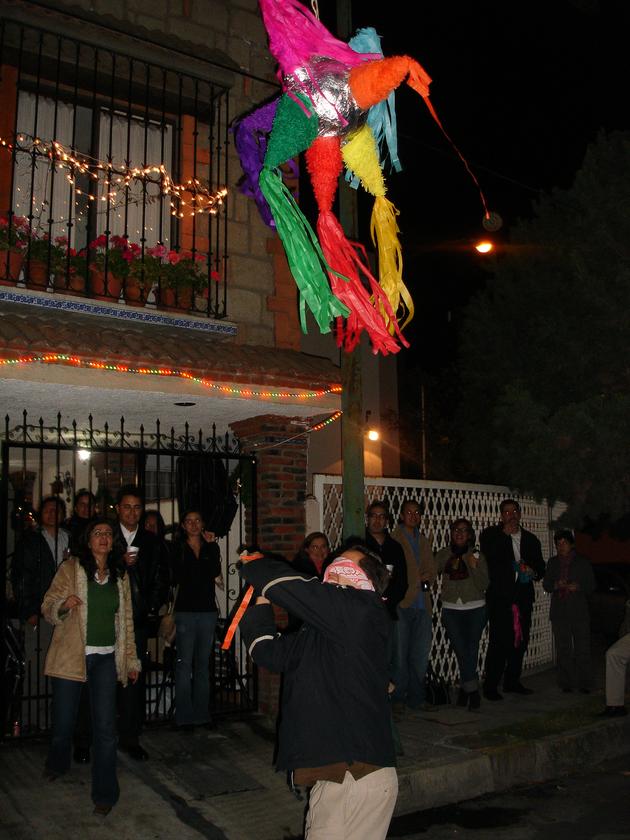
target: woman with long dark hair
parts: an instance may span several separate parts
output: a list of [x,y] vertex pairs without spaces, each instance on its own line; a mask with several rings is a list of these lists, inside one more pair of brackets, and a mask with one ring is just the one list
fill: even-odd
[[209,666],[214,647],[214,636],[218,613],[215,596],[215,586],[223,587],[220,552],[213,533],[205,530],[203,519],[199,511],[189,510],[182,517],[179,535],[173,550],[173,578],[177,591],[174,611],[176,627],[175,708],[175,721],[178,728],[191,731],[196,725],[213,726],[210,711],[210,687]]
[[119,570],[112,550],[113,532],[111,524],[104,518],[91,521],[84,533],[84,546],[79,557],[71,557],[61,564],[43,600],[42,612],[47,621],[54,625],[53,637],[46,659],[45,674],[53,680],[52,735],[43,775],[51,781],[69,770],[71,759],[72,739],[82,685],[87,682],[92,724],[92,796],[95,814],[106,816],[120,796],[116,770],[116,684],[136,681],[141,667],[136,654],[131,597],[128,578],[124,570]]
[[315,575],[322,579],[325,571],[331,560],[330,556],[331,550],[330,544],[327,536],[322,532],[315,532],[308,533],[299,549],[292,562],[296,569],[302,572]]
[[483,630],[487,622],[485,594],[488,584],[488,570],[485,558],[475,547],[475,533],[470,521],[460,517],[452,523],[450,530],[450,545],[440,550],[436,557],[437,570],[442,576],[441,598],[442,606],[441,619],[456,656],[460,673],[460,688],[456,705],[467,706],[471,710],[477,710],[480,706],[478,671],[479,644]]

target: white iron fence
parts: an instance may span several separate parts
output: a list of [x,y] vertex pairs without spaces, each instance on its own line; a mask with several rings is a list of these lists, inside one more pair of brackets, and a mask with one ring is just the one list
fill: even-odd
[[[498,522],[500,501],[506,497],[518,499],[522,512],[522,525],[536,535],[540,540],[545,561],[553,554],[552,510],[546,502],[537,502],[531,497],[521,495],[503,486],[439,482],[378,477],[365,479],[365,506],[376,499],[387,502],[393,522],[397,522],[402,504],[407,498],[419,502],[423,509],[421,530],[429,539],[435,551],[449,544],[450,524],[458,517],[469,518],[478,536],[483,528]],[[317,474],[313,478],[313,493],[317,502],[318,522],[311,522],[311,527],[326,533],[332,546],[338,545],[342,540],[343,512],[342,476]],[[524,669],[531,669],[550,664],[553,660],[553,647],[551,627],[548,617],[549,605],[548,596],[537,582],[529,645],[524,662]],[[431,660],[434,671],[453,684],[456,680],[458,671],[456,660],[441,622],[439,596],[442,582],[438,580],[434,589],[433,638]],[[488,639],[486,627],[480,644],[480,671],[485,660]]]

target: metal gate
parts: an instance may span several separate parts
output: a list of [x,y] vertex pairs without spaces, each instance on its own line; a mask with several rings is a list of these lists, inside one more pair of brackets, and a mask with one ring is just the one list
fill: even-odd
[[[42,670],[51,628],[43,619],[30,624],[19,612],[17,583],[21,571],[14,562],[15,549],[28,531],[37,528],[37,509],[43,499],[52,496],[64,504],[70,517],[78,490],[93,493],[99,514],[115,519],[115,496],[121,485],[135,484],[145,499],[145,512],[158,511],[166,524],[165,543],[168,550],[185,506],[190,500],[190,485],[203,489],[204,497],[196,504],[210,504],[219,537],[225,590],[216,590],[219,613],[217,640],[210,664],[213,714],[222,715],[257,708],[257,681],[240,641],[227,652],[220,650],[219,639],[226,619],[239,597],[240,583],[236,567],[237,549],[245,540],[245,518],[249,535],[256,535],[256,458],[239,453],[238,441],[228,433],[218,437],[214,425],[208,435],[200,430],[194,435],[186,423],[182,433],[163,433],[157,420],[154,432],[127,430],[123,418],[118,429],[94,429],[91,416],[84,428],[76,422],[64,427],[58,414],[56,426],[45,426],[43,420],[31,424],[25,410],[18,424],[6,415],[1,450],[0,573],[6,584],[0,594],[2,641],[2,736],[35,733],[49,729],[51,688]],[[173,654],[157,637],[158,618],[154,620],[147,650],[145,718],[148,725],[170,719],[174,706]]]

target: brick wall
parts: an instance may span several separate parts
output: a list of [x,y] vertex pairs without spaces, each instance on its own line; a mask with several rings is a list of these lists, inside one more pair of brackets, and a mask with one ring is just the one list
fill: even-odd
[[[282,554],[290,560],[298,549],[305,535],[305,511],[304,502],[306,489],[307,435],[298,435],[304,427],[303,419],[289,418],[271,415],[265,415],[233,423],[231,428],[239,438],[242,450],[256,455],[258,466],[257,493],[258,543],[262,549]],[[259,709],[264,714],[273,716],[277,713],[280,687],[280,677],[261,668],[259,672]],[[281,627],[286,625],[286,612],[275,608],[277,625]],[[251,542],[253,538],[250,521],[246,521],[246,538]]]

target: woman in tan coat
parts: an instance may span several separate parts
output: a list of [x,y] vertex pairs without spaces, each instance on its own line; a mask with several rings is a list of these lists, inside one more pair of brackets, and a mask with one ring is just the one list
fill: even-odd
[[107,519],[97,519],[88,525],[84,536],[86,545],[79,558],[73,556],[61,564],[43,600],[42,614],[55,628],[46,659],[45,674],[52,678],[53,699],[52,710],[52,736],[44,772],[45,777],[52,781],[69,770],[73,735],[82,683],[87,682],[93,733],[92,796],[95,814],[106,816],[120,796],[116,770],[116,682],[136,681],[141,666],[136,655],[131,598],[128,577],[118,569],[112,551],[113,530]]

